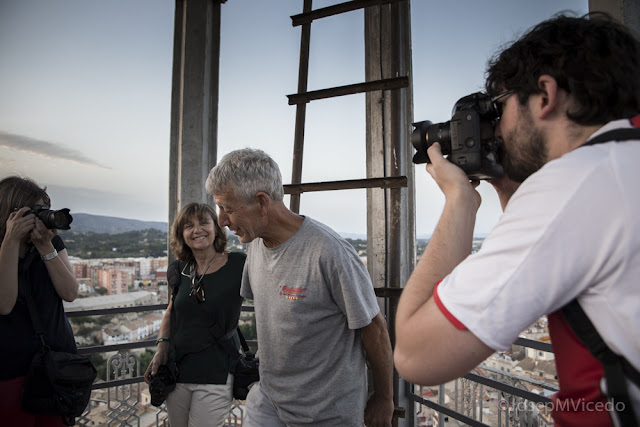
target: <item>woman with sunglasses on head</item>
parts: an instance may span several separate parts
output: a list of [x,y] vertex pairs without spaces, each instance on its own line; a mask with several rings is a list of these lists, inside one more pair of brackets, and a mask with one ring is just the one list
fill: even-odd
[[51,350],[75,353],[77,349],[72,330],[65,315],[62,300],[72,301],[77,297],[79,285],[74,275],[64,243],[55,230],[50,229],[32,212],[34,207],[41,206],[48,209],[51,201],[45,190],[30,179],[17,176],[11,176],[0,180],[0,339],[3,343],[0,349],[0,410],[3,425],[20,426],[63,426],[62,418],[41,416],[28,413],[21,409],[20,402],[24,381],[33,357],[41,347],[41,341],[36,337],[27,304],[27,294],[33,300],[44,334],[44,340]]
[[168,279],[172,285],[172,276],[176,278],[172,291],[172,296],[160,327],[156,353],[145,374],[145,381],[150,384],[161,365],[175,366],[177,374],[176,388],[167,396],[166,403],[170,423],[172,427],[222,426],[231,406],[233,377],[230,372],[233,358],[216,336],[226,335],[235,349],[239,352],[240,342],[236,331],[243,299],[239,293],[246,254],[226,251],[227,235],[218,224],[216,212],[211,206],[201,203],[190,203],[179,212],[172,225],[170,235],[170,248],[178,259],[168,266]]

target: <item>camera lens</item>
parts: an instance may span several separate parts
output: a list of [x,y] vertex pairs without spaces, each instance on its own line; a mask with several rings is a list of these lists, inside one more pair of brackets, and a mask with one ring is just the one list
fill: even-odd
[[437,141],[440,144],[443,156],[451,153],[451,145],[450,122],[439,123],[435,124],[428,120],[414,124],[415,129],[412,133],[411,140],[412,144],[416,151],[412,161],[416,164],[426,163],[430,162],[427,152],[428,147]]
[[440,144],[442,153],[443,155],[447,155],[451,153],[451,136],[450,132],[451,126],[450,122],[440,123],[434,124],[428,127],[426,131],[426,143],[428,147],[437,141]]
[[29,213],[33,213],[41,220],[48,229],[70,230],[70,224],[73,220],[73,217],[69,214],[70,210],[65,208],[60,210],[51,210],[36,204]]

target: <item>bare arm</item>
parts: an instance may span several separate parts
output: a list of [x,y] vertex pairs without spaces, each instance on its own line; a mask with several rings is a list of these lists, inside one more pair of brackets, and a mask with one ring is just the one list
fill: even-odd
[[[148,384],[152,381],[150,377],[156,374],[160,366],[166,364],[168,360],[168,354],[170,346],[170,342],[164,341],[157,344],[156,352],[144,375],[145,380]],[[170,337],[170,315],[173,302],[174,301],[170,300],[162,320],[158,334],[158,337]]]
[[[63,300],[70,302],[77,298],[79,285],[76,279],[65,248],[59,252],[57,256],[47,261],[44,261],[49,275],[57,293]],[[31,232],[31,240],[41,256],[51,253],[55,249],[51,241],[55,235],[54,231],[48,229],[40,219],[36,219],[34,228]]]
[[393,359],[390,341],[385,320],[379,312],[372,320],[370,324],[361,329],[367,360],[368,360],[372,371],[374,384],[374,394],[369,398],[365,411],[365,423],[367,427],[387,426],[390,427],[394,410],[393,393]]
[[428,245],[416,268],[408,280],[399,303],[396,319],[396,344],[394,357],[397,370],[405,379],[420,384],[440,384],[463,375],[493,352],[467,330],[458,330],[442,313],[436,305],[433,296],[435,284],[446,276],[471,253],[473,232],[477,210],[480,204],[480,195],[473,189],[478,183],[470,183],[463,171],[442,157],[439,145],[435,144],[427,150],[432,163],[427,166],[427,170],[436,181],[445,195],[445,207]]
[[32,230],[35,225],[35,215],[23,215],[30,209],[26,207],[10,214],[6,222],[6,230],[4,238],[0,246],[0,315],[8,315],[12,311],[17,299],[18,291],[18,267],[20,252],[20,244]]

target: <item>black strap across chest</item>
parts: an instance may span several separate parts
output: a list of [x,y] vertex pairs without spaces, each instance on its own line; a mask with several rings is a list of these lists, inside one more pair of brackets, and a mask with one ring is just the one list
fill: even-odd
[[[603,368],[608,398],[614,401],[623,403],[623,405],[613,405],[623,426],[638,427],[633,406],[628,390],[626,379],[630,380],[640,387],[640,372],[629,363],[623,356],[615,354],[606,344],[576,299],[574,299],[562,308],[562,312],[567,322],[580,341],[588,348],[590,352],[601,364]],[[622,128],[603,133],[585,142],[582,146],[594,145],[600,143],[615,141],[640,140],[640,128]]]

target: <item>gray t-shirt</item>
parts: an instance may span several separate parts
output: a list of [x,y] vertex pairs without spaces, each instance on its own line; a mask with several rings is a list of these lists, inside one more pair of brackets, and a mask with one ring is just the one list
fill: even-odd
[[241,291],[243,297],[254,300],[260,361],[261,388],[274,404],[282,421],[291,426],[303,425],[326,426],[362,426],[367,393],[364,349],[360,329],[368,325],[379,310],[371,281],[366,268],[351,245],[331,229],[306,216],[300,229],[287,241],[275,248],[267,248],[262,239],[256,239],[249,244]]

